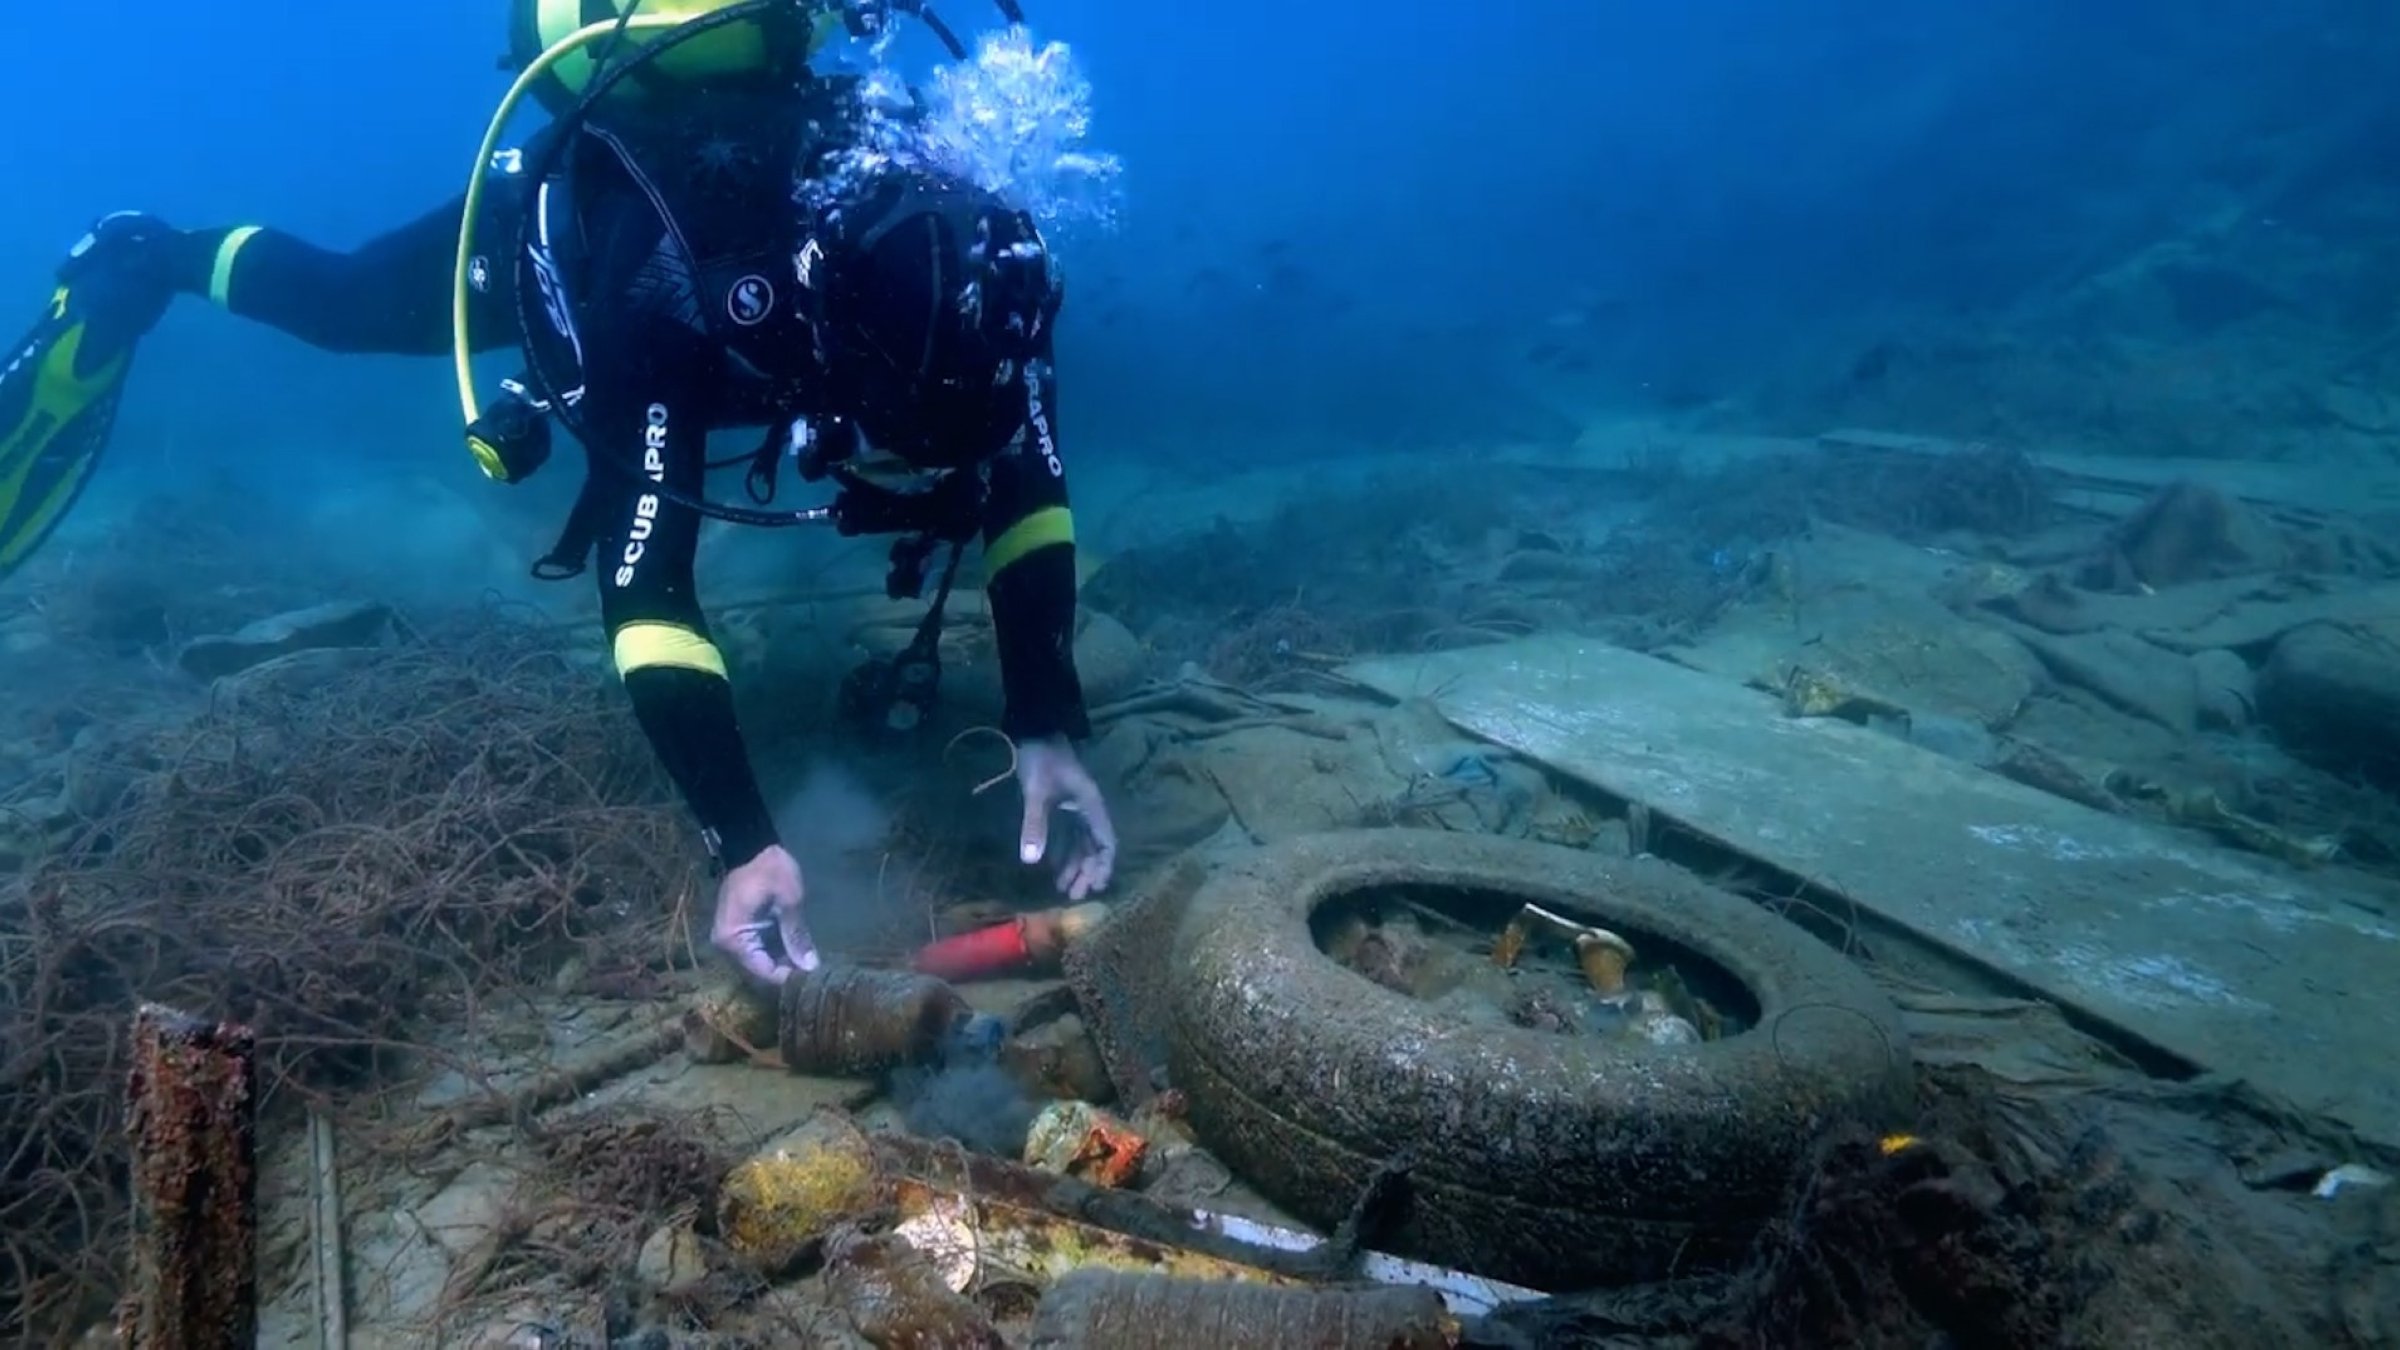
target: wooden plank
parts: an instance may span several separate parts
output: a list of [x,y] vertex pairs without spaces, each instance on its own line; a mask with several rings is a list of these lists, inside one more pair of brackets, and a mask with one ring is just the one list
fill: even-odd
[[1770,699],[1726,681],[1603,644],[1549,636],[1510,644],[1353,664],[1345,673],[1395,698],[1429,698],[1453,724],[1650,809],[1727,847],[1846,896],[1885,921],[2015,979],[2092,1018],[2205,1070],[2237,1076],[2389,1145],[2400,1146],[2400,1008],[2391,986],[2400,968],[2400,924],[2332,873],[2304,873],[2208,847],[2193,837],[2087,809],[1843,721],[1786,719]]

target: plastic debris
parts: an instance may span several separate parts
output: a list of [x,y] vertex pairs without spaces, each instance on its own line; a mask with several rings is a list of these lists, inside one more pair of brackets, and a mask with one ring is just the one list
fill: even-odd
[[1149,1141],[1113,1115],[1082,1101],[1061,1101],[1044,1108],[1029,1128],[1023,1158],[1029,1166],[1111,1188],[1124,1185],[1138,1174]]
[[1575,935],[1573,944],[1579,965],[1594,991],[1609,997],[1621,995],[1625,989],[1626,973],[1635,956],[1631,943],[1613,933],[1595,928]]
[[1177,1275],[1206,1279],[1299,1284],[1291,1277],[1180,1247],[1171,1246],[1039,1210],[978,1196],[971,1197],[903,1177],[895,1183],[895,1201],[903,1218],[892,1230],[924,1254],[951,1289],[963,1291],[980,1282],[1015,1281],[1043,1288],[1075,1271],[1090,1268]]
[[[1461,1316],[1480,1316],[1508,1304],[1538,1302],[1550,1296],[1535,1289],[1375,1251],[1360,1252],[1356,1268],[1359,1278],[1375,1284],[1424,1287],[1434,1291],[1450,1311]],[[1187,1211],[1190,1224],[1198,1229],[1256,1247],[1292,1253],[1313,1252],[1327,1240],[1310,1232],[1263,1223],[1245,1217],[1203,1210]]]
[[855,968],[827,967],[792,975],[781,988],[779,1046],[783,1065],[794,1073],[860,1076],[935,1059],[973,1012],[948,984],[924,975]]
[[205,636],[189,641],[177,654],[176,664],[187,673],[206,681],[228,676],[301,651],[377,646],[390,630],[394,615],[387,606],[366,602],[334,602],[258,620],[229,635]]
[[2312,1189],[2312,1194],[2318,1199],[2331,1199],[2347,1188],[2374,1189],[2392,1184],[2392,1177],[2362,1164],[2346,1164],[2329,1170]]
[[[883,1135],[876,1141],[893,1179],[886,1201],[900,1218],[894,1230],[925,1254],[953,1290],[1010,1282],[1042,1290],[1076,1270],[1096,1269],[1285,1285],[1312,1285],[1326,1239],[1315,1233],[1206,1210],[1160,1205],[1136,1193],[1091,1191],[1076,1199],[1073,1185],[999,1159],[966,1158],[967,1176],[938,1186],[920,1177],[949,1169],[939,1152],[902,1136]],[[1429,1288],[1452,1314],[1465,1318],[1548,1297],[1538,1290],[1385,1253],[1364,1249],[1347,1265],[1355,1279],[1371,1284]],[[1063,1217],[1056,1206],[1071,1206],[1078,1218]],[[1166,1235],[1177,1231],[1190,1234],[1183,1242]]]
[[1513,968],[1538,931],[1572,949],[1587,980],[1598,994],[1612,998],[1624,995],[1626,973],[1636,957],[1631,942],[1614,932],[1574,921],[1538,905],[1526,904],[1516,913],[1495,942],[1490,959],[1504,970]]
[[1692,1022],[1677,1014],[1667,1000],[1656,991],[1645,991],[1636,998],[1631,1029],[1635,1036],[1654,1045],[1696,1045],[1704,1040],[1702,1033]]
[[1005,1344],[980,1306],[944,1280],[919,1249],[897,1233],[869,1236],[852,1228],[834,1233],[827,1241],[827,1283],[835,1300],[864,1339],[874,1346],[910,1350],[1005,1350]]
[[1055,968],[1067,948],[1107,920],[1108,906],[1099,901],[1023,914],[989,926],[935,941],[919,950],[913,964],[918,972],[947,980],[968,980]]

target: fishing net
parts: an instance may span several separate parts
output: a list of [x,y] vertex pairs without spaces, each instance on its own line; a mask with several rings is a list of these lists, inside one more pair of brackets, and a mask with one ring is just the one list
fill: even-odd
[[664,917],[688,903],[697,875],[687,834],[620,693],[554,629],[481,615],[378,651],[303,653],[218,683],[211,710],[187,723],[112,736],[88,746],[80,770],[105,785],[71,842],[0,888],[0,1257],[0,1322],[17,1338],[50,1319],[88,1319],[113,1286],[126,1212],[122,1099],[131,1009],[146,999],[256,1030],[261,1094],[267,1108],[367,1091],[402,1069],[447,1068],[477,1080],[434,1030],[471,1021],[508,991],[555,988],[563,970],[581,991],[634,996],[656,987]]

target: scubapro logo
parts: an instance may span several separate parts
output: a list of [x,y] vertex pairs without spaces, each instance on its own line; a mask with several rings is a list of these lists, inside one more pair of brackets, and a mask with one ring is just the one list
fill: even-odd
[[754,326],[766,320],[772,312],[776,295],[772,284],[763,276],[752,274],[741,278],[728,290],[726,304],[728,316],[738,325]]
[[1028,366],[1025,378],[1028,398],[1027,428],[1032,434],[1032,444],[1041,457],[1048,472],[1055,478],[1063,478],[1063,464],[1059,457],[1042,395],[1046,367],[1038,362]]
[[[637,497],[618,566],[613,577],[614,585],[621,589],[630,585],[646,552],[661,506],[660,494],[655,491],[644,491]],[[642,436],[641,475],[652,485],[663,483],[670,414],[665,405],[653,403],[646,411]]]

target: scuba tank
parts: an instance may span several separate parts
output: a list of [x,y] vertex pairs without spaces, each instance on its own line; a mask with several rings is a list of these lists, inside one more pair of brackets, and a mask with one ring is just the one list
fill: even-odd
[[[838,7],[796,3],[760,6],[732,0],[513,0],[504,69],[519,73],[533,66],[545,53],[593,23],[615,24],[632,12],[649,19],[693,21],[741,7],[759,12],[658,53],[608,96],[614,103],[672,102],[678,93],[699,87],[761,82],[788,84],[801,77],[813,52],[846,29]],[[601,64],[592,50],[571,52],[545,72],[532,89],[537,100],[554,118],[570,115],[590,90]],[[627,26],[613,55],[618,60],[633,60],[667,28]]]

